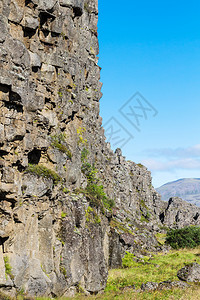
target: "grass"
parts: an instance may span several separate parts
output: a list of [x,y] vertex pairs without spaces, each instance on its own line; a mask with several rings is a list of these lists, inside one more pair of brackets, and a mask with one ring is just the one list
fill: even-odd
[[178,280],[177,275],[177,271],[182,268],[185,264],[189,263],[194,262],[200,263],[200,256],[199,258],[200,251],[200,247],[192,250],[185,249],[178,251],[170,251],[167,255],[160,254],[154,255],[151,259],[146,256],[142,259],[144,261],[136,261],[136,257],[133,255],[128,253],[123,260],[123,264],[124,268],[116,270],[110,270],[109,277],[106,289],[107,291],[112,290],[116,290],[126,286],[132,285],[134,284],[138,289],[142,283],[145,283],[149,281],[155,282],[159,282],[167,280],[171,280],[173,281]]
[[157,239],[160,244],[164,245],[166,240],[166,234],[164,233],[159,233],[155,234],[155,235]]
[[[111,292],[93,296],[86,297],[81,295],[74,298],[72,299],[81,300],[94,300],[98,299],[103,300],[111,300],[115,299],[120,300],[199,300],[200,298],[200,286],[196,285],[194,285],[186,291],[182,289],[165,290],[152,292],[139,292],[131,290],[129,291],[119,291],[118,293],[114,292]],[[60,298],[63,300],[68,300],[73,298]]]
[[[170,280],[174,281],[178,280],[176,275],[178,270],[188,263],[195,262],[200,263],[200,247],[193,249],[189,249],[173,250],[165,254],[160,253],[155,255],[144,256],[140,261],[132,254],[128,253],[123,260],[123,268],[109,271],[109,276],[107,286],[103,294],[88,296],[87,297],[82,294],[79,294],[72,299],[81,300],[110,300],[114,299],[121,300],[185,300],[196,300],[200,299],[200,283],[192,284],[186,289],[175,288],[170,290],[159,290],[148,292],[141,292],[139,289],[142,283],[145,283],[149,281],[158,282],[166,280]],[[34,300],[50,300],[50,298],[38,297]],[[73,298],[64,297],[56,299],[63,300],[68,300]],[[134,285],[135,285],[135,290],[128,287]],[[21,295],[18,300],[24,299]]]
[[61,181],[61,177],[55,172],[53,170],[49,169],[48,168],[44,166],[39,164],[37,165],[29,164],[26,170],[26,172],[31,173],[40,177],[40,176],[48,179],[52,179],[54,183],[54,184],[58,184],[59,181]]
[[119,233],[123,232],[124,233],[128,233],[134,235],[134,233],[132,231],[125,227],[126,226],[122,223],[121,223],[115,219],[113,217],[112,220],[110,222],[110,226],[111,228],[115,228],[118,232]]
[[[80,300],[94,300],[98,299],[103,300],[114,300],[112,299],[121,300],[199,300],[200,298],[200,286],[196,284],[195,285],[191,285],[191,287],[186,290],[179,289],[167,290],[158,291],[152,292],[148,292],[126,291],[119,291],[118,293],[111,291],[112,292],[91,296],[77,295],[76,297],[72,298],[64,297],[58,298],[56,299],[63,300],[69,300],[73,299]],[[1,299],[8,300],[14,300],[14,299],[10,297],[0,293],[0,295]],[[52,300],[52,298],[46,297],[36,297],[35,300]],[[24,298],[24,297],[20,295],[21,296],[17,296],[17,300],[34,299],[32,298]]]
[[[139,261],[131,254],[127,254],[123,260],[123,264],[124,268],[111,270],[109,272],[108,282],[104,293],[103,294],[87,297],[82,296],[84,295],[77,295],[74,299],[80,300],[85,299],[91,300],[95,299],[109,300],[113,299],[140,300],[180,300],[195,300],[200,299],[200,284],[192,284],[187,290],[176,288],[169,290],[159,290],[148,292],[136,291],[140,288],[141,284],[149,281],[158,282],[169,280],[175,281],[178,280],[176,275],[178,270],[188,263],[195,262],[200,263],[200,247],[191,250],[187,249],[176,251],[175,250],[171,251],[167,254],[163,254],[153,255],[152,258],[145,256]],[[135,284],[135,290],[127,287]]]
[[[200,283],[190,284],[190,286],[186,289],[175,288],[170,290],[159,290],[148,292],[141,292],[139,289],[142,283],[145,283],[149,281],[158,282],[169,280],[175,281],[178,280],[176,275],[178,270],[184,266],[185,264],[195,262],[200,263],[200,247],[193,249],[189,249],[173,250],[166,254],[158,253],[160,254],[145,256],[142,259],[138,260],[133,254],[127,253],[123,261],[123,268],[119,269],[110,270],[108,280],[107,286],[103,294],[88,296],[87,297],[82,294],[79,294],[72,299],[81,300],[109,300],[113,299],[122,300],[185,300],[196,300],[200,299]],[[50,298],[37,297],[35,300],[49,300]],[[73,298],[64,297],[56,299],[63,300],[68,300]],[[128,287],[135,285],[135,289]]]

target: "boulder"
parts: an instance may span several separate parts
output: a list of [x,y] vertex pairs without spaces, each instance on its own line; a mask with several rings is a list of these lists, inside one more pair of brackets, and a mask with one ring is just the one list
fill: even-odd
[[197,263],[192,263],[190,264],[189,264],[184,267],[177,272],[177,275],[179,279],[184,281],[191,282],[200,282],[200,265]]

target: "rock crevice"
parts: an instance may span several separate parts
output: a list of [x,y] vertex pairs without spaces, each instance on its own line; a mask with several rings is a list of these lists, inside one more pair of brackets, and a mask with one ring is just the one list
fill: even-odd
[[98,65],[98,40],[97,35],[98,5],[97,0],[29,0],[2,0],[0,4],[0,198],[0,263],[1,267],[0,290],[14,297],[20,289],[31,296],[63,296],[71,295],[81,288],[87,293],[96,293],[105,288],[108,268],[120,266],[123,254],[128,251],[132,252],[161,249],[153,233],[162,225],[159,217],[165,207],[158,194],[152,186],[150,173],[145,167],[126,160],[118,148],[114,154],[106,142],[99,112],[99,101],[101,97],[100,67]]

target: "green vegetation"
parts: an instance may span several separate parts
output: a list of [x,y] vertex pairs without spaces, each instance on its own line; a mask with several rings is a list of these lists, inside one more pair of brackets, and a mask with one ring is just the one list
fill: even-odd
[[200,228],[195,226],[191,226],[180,229],[172,229],[167,232],[166,241],[166,243],[170,245],[173,249],[186,248],[194,248],[200,245]]
[[[177,275],[177,271],[183,267],[186,264],[194,262],[200,263],[200,259],[199,255],[200,249],[196,248],[195,250],[188,250],[170,251],[168,254],[164,255],[161,253],[157,255],[150,256],[143,256],[140,260],[132,254],[127,252],[123,260],[123,269],[110,270],[109,275],[108,281],[106,289],[107,292],[111,291],[120,292],[121,289],[134,284],[137,290],[140,287],[142,283],[145,283],[149,281],[156,282],[161,282],[166,280],[170,280],[174,281],[178,280]],[[149,293],[149,298],[145,298],[146,293],[142,293],[144,297],[138,299],[166,299],[164,298],[154,298],[157,293],[164,293],[157,291]],[[173,295],[172,291],[170,294]],[[104,298],[101,299],[107,299],[106,297]]]
[[89,153],[88,149],[84,148],[83,149],[81,153],[81,159],[82,165],[81,169],[82,173],[86,176],[87,180],[87,185],[85,189],[79,189],[78,192],[81,192],[86,195],[86,196],[90,201],[91,205],[93,205],[97,207],[101,207],[104,212],[104,208],[109,209],[110,211],[115,204],[113,200],[108,198],[104,190],[104,188],[102,184],[101,186],[99,179],[95,176],[98,172],[94,165],[92,165],[87,161]]
[[111,228],[115,228],[118,232],[122,232],[127,233],[134,235],[134,233],[129,229],[124,226],[124,224],[118,221],[113,218],[112,219],[110,222],[110,226]]
[[[142,283],[145,283],[150,281],[159,283],[166,280],[170,280],[174,281],[178,280],[176,275],[178,270],[182,268],[185,265],[194,262],[200,263],[200,246],[199,248],[191,249],[173,250],[166,254],[162,253],[155,255],[144,256],[140,259],[127,252],[123,260],[123,268],[119,269],[110,270],[108,280],[107,286],[104,293],[85,297],[84,292],[79,289],[80,293],[76,296],[73,299],[79,300],[110,300],[114,299],[123,300],[177,300],[196,300],[200,299],[200,284],[191,284],[189,288],[185,289],[175,288],[168,290],[158,290],[147,292],[139,292],[137,291],[140,287]],[[61,264],[60,270],[67,279],[67,271]],[[50,300],[50,298],[37,297],[36,300]],[[67,300],[72,298],[63,297],[56,299]],[[134,285],[135,286],[135,290],[130,287]],[[19,300],[27,298],[16,298]],[[1,298],[4,299],[11,299],[9,298]]]
[[61,99],[63,95],[62,92],[62,91],[58,91],[58,95]]
[[89,154],[89,153],[88,149],[84,148],[83,149],[81,153],[81,161],[82,163],[86,161]]
[[140,221],[143,222],[149,222],[149,218],[147,216],[141,215]]
[[86,1],[84,4],[84,9],[89,13],[91,13],[91,10],[88,3]]
[[98,172],[96,168],[87,162],[84,162],[81,169],[82,173],[86,175],[87,181],[87,185],[84,191],[84,193],[90,201],[91,204],[97,207],[105,208],[109,210],[111,210],[114,206],[114,202],[113,200],[108,198],[104,190],[104,189],[103,185],[99,184],[99,180],[96,176],[97,172]]
[[88,182],[91,183],[97,182],[99,180],[96,177],[96,175],[98,171],[94,166],[93,164],[93,166],[87,162],[85,162],[84,164],[83,162],[81,169],[82,173],[84,173],[87,178]]
[[85,139],[84,140],[83,135],[86,131],[86,128],[84,127],[80,127],[77,129],[77,133],[79,140],[78,141],[78,145],[83,144],[87,144],[87,139]]
[[65,35],[64,32],[61,32],[60,35],[63,39],[64,40],[65,39]]
[[62,212],[61,213],[61,218],[64,218],[68,215],[66,213]]
[[94,183],[91,183],[87,185],[86,189],[87,195],[91,202],[93,204],[96,206],[104,207],[110,211],[115,204],[113,200],[108,198],[105,192],[104,193],[104,189],[103,185],[99,185]]
[[94,223],[99,224],[101,223],[101,219],[100,218],[93,208],[89,206],[88,206],[87,210],[85,212],[86,222],[90,223]]
[[58,135],[52,135],[51,138],[51,146],[58,149],[60,151],[66,154],[70,159],[72,158],[72,154],[71,152],[66,145],[62,144],[64,143],[66,138],[65,134],[61,133]]
[[166,234],[164,233],[159,233],[155,234],[157,240],[160,244],[164,245],[166,241]]
[[67,194],[70,193],[70,190],[64,187],[63,186],[62,192],[63,190],[63,193]]
[[146,205],[144,200],[142,198],[140,201],[140,206],[143,208],[149,209],[148,208]]
[[140,209],[142,214],[141,217],[140,221],[143,222],[149,222],[150,220],[151,214],[148,207],[146,205],[144,200],[142,199],[140,199]]
[[138,163],[137,166],[141,168],[142,168],[144,167],[145,166],[140,163]]
[[60,265],[60,272],[65,276],[63,277],[67,278],[67,272],[65,268],[65,267]]
[[[178,270],[186,264],[194,262],[200,263],[199,252],[200,254],[200,248],[190,250],[174,250],[165,255],[162,253],[151,257],[149,256],[144,256],[139,261],[133,254],[127,253],[123,259],[123,269],[118,269],[110,270],[106,289],[104,293],[102,294],[84,297],[83,293],[81,293],[72,299],[79,300],[110,300],[114,299],[121,300],[174,300],[196,300],[200,299],[200,284],[193,284],[187,289],[174,288],[170,290],[158,290],[147,292],[137,292],[143,282],[144,283],[150,281],[159,283],[165,280],[171,280],[175,281],[178,280],[176,275]],[[37,298],[37,300],[47,300],[47,298]],[[135,285],[135,291],[130,287]],[[63,297],[62,300],[71,299]]]
[[10,276],[11,279],[13,279],[12,270],[12,268],[9,262],[9,260],[8,256],[4,256],[4,260],[5,270],[5,274]]
[[[83,294],[75,297],[76,298],[60,298],[63,300],[68,300],[72,299],[81,300],[114,300],[112,299],[121,300],[199,300],[200,298],[200,287],[197,285],[192,285],[191,288],[187,289],[187,290],[175,288],[171,290],[159,290],[152,292],[139,292],[135,291],[130,287],[131,288],[126,287],[120,291],[110,291],[103,294],[98,294],[94,296],[83,296]],[[39,300],[48,300],[46,299],[36,299]]]
[[38,164],[38,165],[29,164],[26,170],[26,172],[31,173],[40,177],[40,176],[45,178],[52,179],[54,183],[54,184],[58,184],[59,181],[61,181],[61,177],[55,172],[42,165]]

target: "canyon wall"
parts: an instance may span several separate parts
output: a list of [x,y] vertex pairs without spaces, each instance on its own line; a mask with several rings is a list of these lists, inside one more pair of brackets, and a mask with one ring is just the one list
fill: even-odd
[[98,6],[97,0],[1,0],[0,5],[0,182],[0,209],[1,213],[0,224],[0,291],[13,296],[20,292],[33,296],[51,296],[72,295],[80,290],[86,293],[97,293],[105,288],[108,269],[120,266],[125,251],[135,252],[156,251],[161,248],[154,235],[162,226],[160,216],[165,207],[158,194],[152,186],[150,173],[144,166],[125,160],[120,149],[113,152],[105,141],[104,131],[99,113],[99,101],[101,97],[100,68],[98,64],[98,38],[97,34]]

